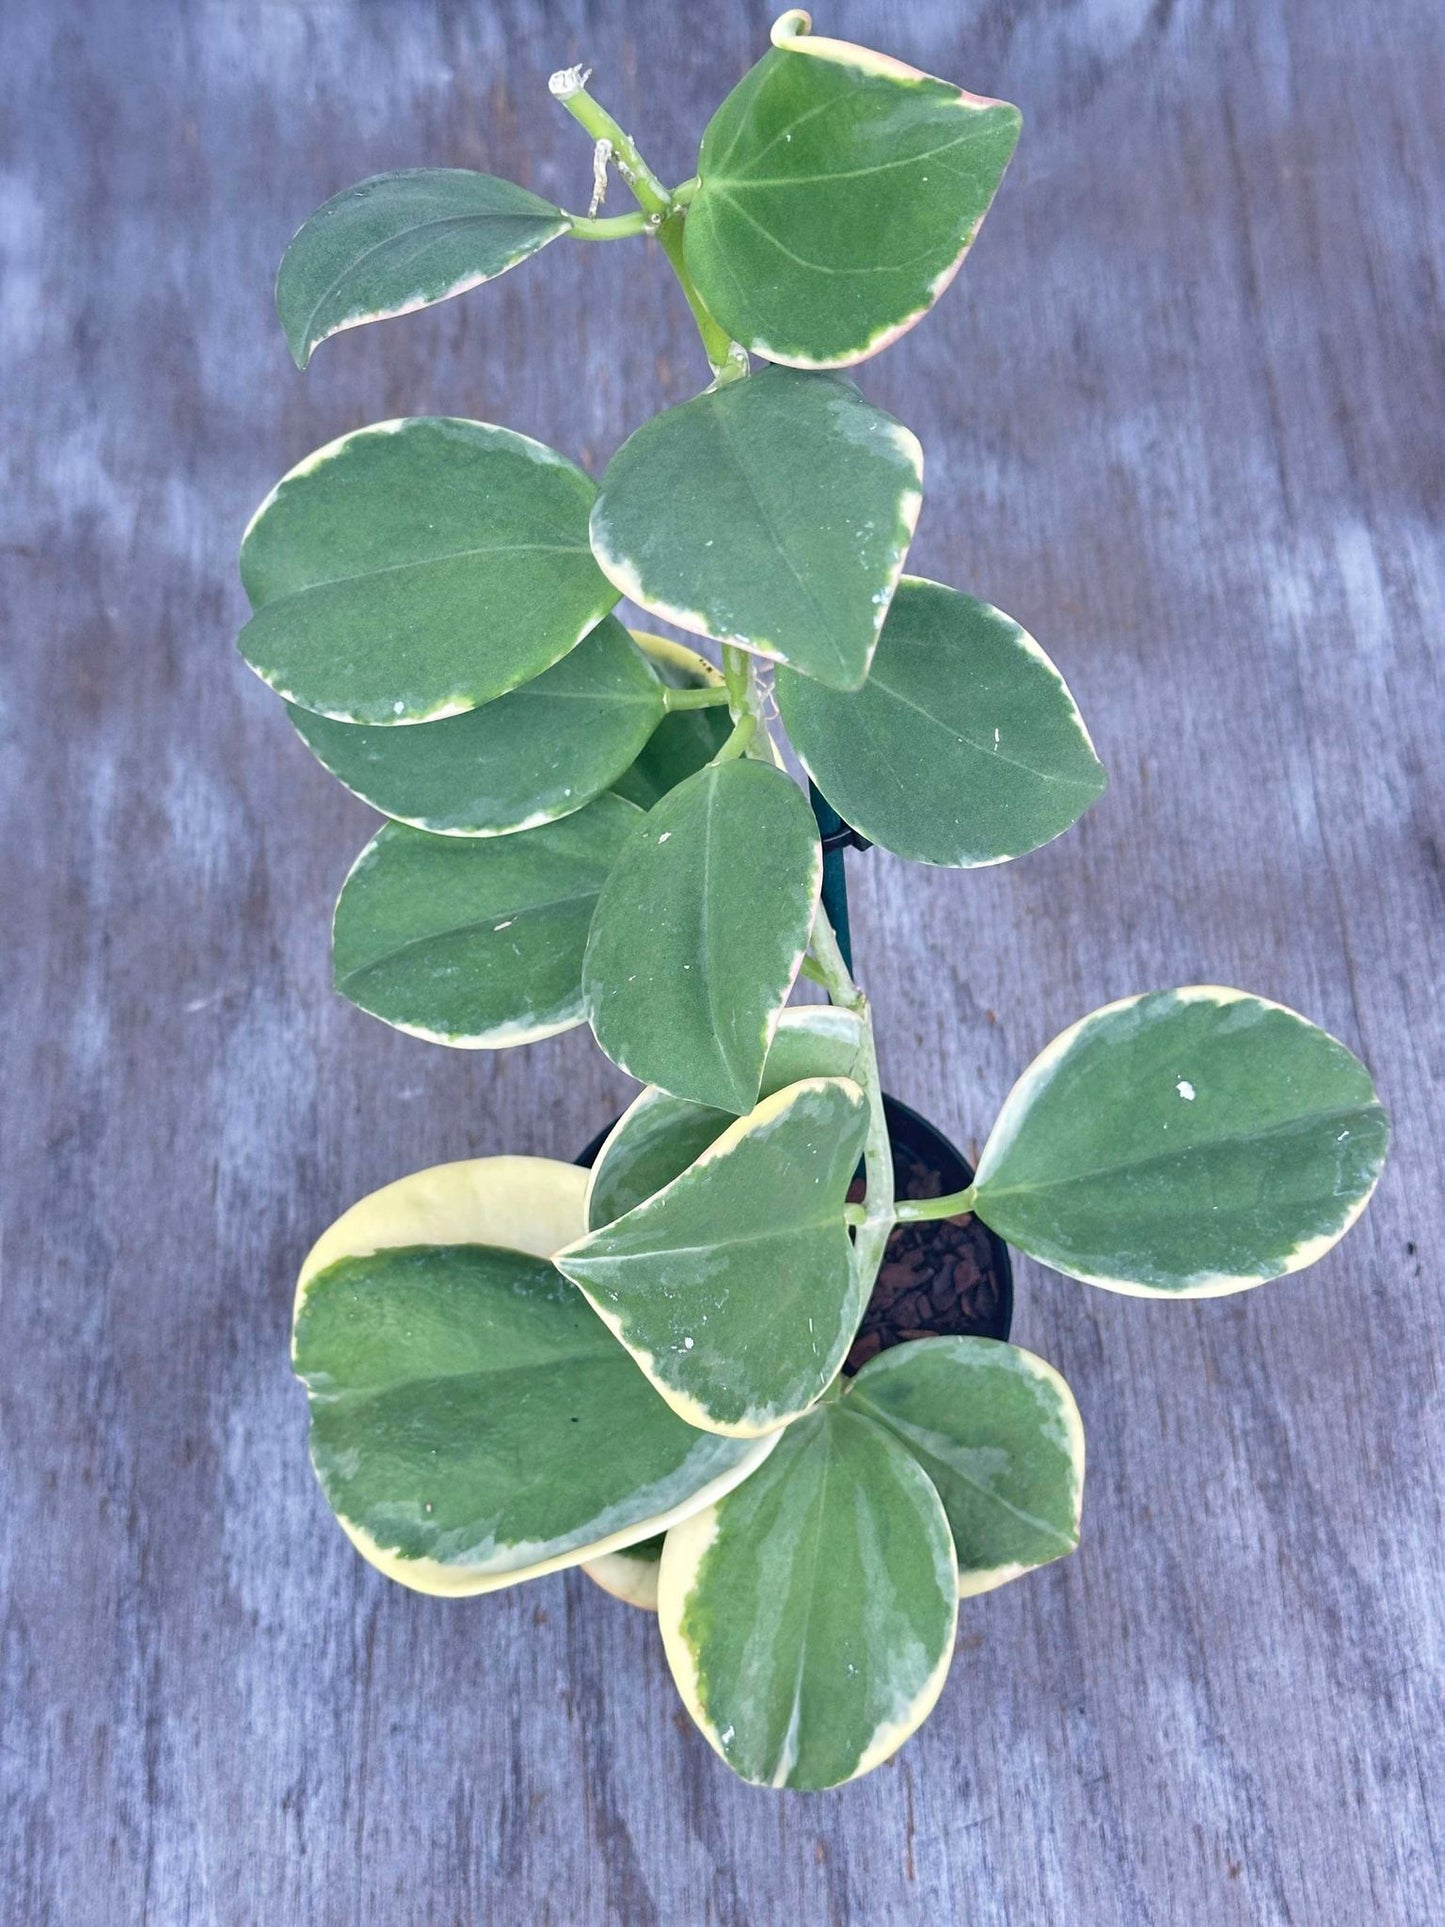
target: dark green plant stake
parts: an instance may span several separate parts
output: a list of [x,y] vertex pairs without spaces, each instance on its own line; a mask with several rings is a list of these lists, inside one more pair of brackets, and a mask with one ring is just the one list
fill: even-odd
[[[500,425],[418,418],[359,429],[304,461],[268,496],[247,530],[240,560],[254,612],[239,645],[322,763],[387,818],[342,887],[333,931],[337,989],[377,1018],[442,1045],[496,1049],[582,1024],[644,1087],[587,1173],[545,1159],[497,1158],[437,1166],[363,1200],[319,1240],[298,1285],[293,1362],[310,1395],[312,1456],[327,1500],[365,1557],[407,1586],[462,1596],[577,1563],[615,1593],[657,1610],[673,1677],[707,1740],[744,1779],[785,1788],[835,1786],[887,1760],[935,1704],[952,1657],[959,1601],[1056,1559],[1077,1545],[1085,1454],[1077,1405],[1057,1371],[1019,1347],[982,1339],[922,1339],[880,1354],[850,1381],[839,1377],[895,1222],[971,1212],[1035,1259],[1110,1291],[1183,1299],[1236,1292],[1313,1263],[1360,1215],[1382,1168],[1389,1128],[1366,1071],[1344,1046],[1287,1009],[1240,991],[1195,985],[1112,1003],[1055,1038],[1015,1084],[964,1193],[896,1203],[870,1011],[823,901],[818,827],[776,747],[778,717],[816,789],[864,838],[915,861],[967,869],[1018,858],[1064,832],[1106,787],[1089,735],[1060,672],[1020,624],[972,594],[903,573],[922,493],[920,444],[839,373],[890,344],[938,300],[976,235],[1016,143],[1020,114],[858,47],[817,37],[795,11],[703,131],[696,178],[667,189],[574,70],[552,76],[551,93],[595,140],[596,203],[615,169],[639,206],[617,217],[572,215],[507,182],[457,169],[382,175],[329,201],[294,237],[277,281],[279,315],[299,367],[330,333],[459,295],[559,240],[657,239],[692,308],[713,374],[706,391],[638,428],[596,483],[564,456]],[[621,596],[720,647],[721,669],[677,643],[626,630],[610,613]],[[830,1007],[787,1007],[800,975],[826,987]],[[845,1201],[861,1155],[867,1198]]]

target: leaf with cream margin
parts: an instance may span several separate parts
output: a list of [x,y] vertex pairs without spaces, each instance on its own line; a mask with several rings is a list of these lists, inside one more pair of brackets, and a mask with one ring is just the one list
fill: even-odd
[[583,1563],[582,1571],[603,1590],[624,1603],[656,1614],[658,1595],[658,1575],[665,1534]]
[[900,1344],[870,1359],[848,1384],[848,1409],[861,1411],[891,1432],[927,1473],[943,1501],[955,1544],[961,1597],[986,1592],[1076,1549],[1079,1537],[1085,1454],[1083,1427],[1071,1390],[1055,1368],[1020,1347],[981,1337],[936,1337]]
[[1022,116],[1008,103],[976,96],[860,46],[808,34],[809,15],[794,9],[774,24],[772,48],[729,94],[704,131],[698,163],[699,188],[688,210],[684,234],[686,261],[705,306],[731,337],[767,360],[807,368],[847,366],[879,352],[920,320],[950,283],[978,232],[1017,142]]
[[[631,766],[611,785],[616,793],[647,810],[675,787],[712,761],[731,733],[732,718],[726,705],[667,713]],[[633,629],[633,640],[648,658],[659,679],[669,688],[722,688],[723,679],[715,666],[699,653],[671,640]]]
[[585,1173],[547,1159],[505,1157],[461,1162],[417,1173],[360,1201],[323,1235],[303,1265],[294,1310],[293,1365],[309,1391],[312,1460],[328,1502],[357,1550],[387,1576],[418,1591],[455,1597],[484,1592],[644,1541],[731,1488],[767,1455],[772,1439],[746,1445],[693,1431],[669,1411],[547,1258],[581,1228]]
[[843,693],[783,669],[776,676],[777,701],[790,738],[807,772],[839,813],[873,843],[913,860],[961,868],[995,864],[1034,850],[1066,830],[1105,789],[1108,781],[1071,695],[1055,666],[1023,628],[999,610],[940,584],[905,576],[894,596],[868,680],[857,692]]
[[670,791],[634,828],[604,883],[594,914],[582,972],[588,1011],[597,1041],[615,1064],[642,1081],[739,1115],[755,1103],[769,1044],[805,954],[821,884],[822,860],[816,825],[804,794],[790,778],[769,764],[740,759],[708,767]]
[[555,1258],[680,1417],[703,1429],[747,1437],[774,1430],[809,1407],[836,1377],[862,1314],[864,1297],[844,1216],[845,1197],[862,1152],[868,1114],[862,1092],[850,1079],[826,1078],[794,1083],[736,1121],[674,1181],[626,1215],[561,1250]]
[[494,278],[531,256],[570,229],[569,217],[560,208],[510,181],[471,170],[418,168],[374,176],[332,197],[303,224],[286,249],[276,282],[276,307],[296,366],[304,370],[317,344],[339,331],[426,308]]
[[931,1480],[896,1439],[845,1401],[827,1403],[789,1428],[769,1460],[736,1490],[668,1533],[659,1572],[659,1623],[670,1668],[688,1711],[714,1749],[745,1781],[776,1787],[823,1789],[858,1777],[890,1758],[933,1709],[953,1658],[959,1581],[947,1516]]
[[572,814],[616,782],[632,767],[664,716],[663,686],[621,623],[609,615],[556,665],[509,693],[463,715],[411,728],[346,724],[290,706],[292,725],[320,762],[352,792],[393,819],[439,835],[503,836]]
[[239,637],[240,652],[255,672],[290,703],[345,722],[375,725],[415,724],[465,713],[538,675],[573,649],[618,600],[591,556],[586,527],[596,487],[582,470],[543,444],[503,428],[464,420],[418,417],[366,427],[325,446],[292,470],[258,508],[243,538],[240,573],[254,613]]
[[581,968],[591,916],[607,874],[640,815],[633,805],[606,793],[572,815],[509,836],[481,839],[436,836],[402,825],[386,824],[360,855],[338,898],[332,927],[335,988],[369,1014],[425,1040],[467,1048],[495,1048],[539,1040],[585,1021]]
[[[591,1230],[616,1220],[675,1179],[709,1147],[734,1120],[731,1113],[668,1094],[650,1085],[633,1101],[604,1142],[593,1165],[587,1192],[587,1221]],[[862,1040],[860,1021],[854,1013],[839,1007],[823,1005],[789,1008],[782,1013],[767,1055],[759,1097],[763,1098],[809,1077],[853,1076]]]
[[978,1161],[973,1209],[999,1235],[1054,1269],[1108,1289],[1141,1296],[1212,1297],[1243,1290],[1316,1262],[1345,1234],[1367,1204],[1385,1159],[1390,1126],[1365,1069],[1346,1047],[1293,1011],[1235,989],[1195,986],[1137,996],[1104,1007],[1061,1034],[1032,1064],[1011,1092]]
[[602,569],[621,592],[676,626],[787,663],[838,688],[855,689],[864,681],[912,537],[921,501],[922,451],[911,431],[869,403],[846,377],[769,368],[665,411],[638,429],[614,456],[603,476],[589,522],[594,552]]

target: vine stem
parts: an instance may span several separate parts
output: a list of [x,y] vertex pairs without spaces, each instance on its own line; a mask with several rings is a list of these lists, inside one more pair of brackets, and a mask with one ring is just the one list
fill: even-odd
[[854,1252],[866,1305],[883,1258],[887,1241],[900,1210],[895,1206],[892,1152],[886,1121],[869,1000],[853,978],[840,949],[831,923],[821,904],[815,914],[811,945],[812,955],[832,1003],[853,1011],[861,1019],[862,1041],[855,1076],[868,1101],[869,1119],[864,1151],[866,1188],[862,1221],[858,1224]]
[[570,215],[571,234],[583,240],[610,240],[640,233],[655,233],[690,306],[717,387],[749,374],[748,353],[728,336],[703,304],[686,264],[683,242],[686,209],[701,185],[695,176],[670,191],[647,164],[633,140],[609,112],[586,91],[590,70],[579,66],[554,72],[548,81],[549,91],[599,145],[599,169],[610,159],[639,203],[641,214],[602,219]]
[[[670,192],[647,165],[630,136],[585,89],[591,70],[576,66],[551,75],[548,90],[596,141],[609,143],[611,159],[639,204],[642,214],[609,219],[571,216],[572,232],[581,239],[610,239],[641,232],[655,233],[686,298],[718,388],[750,372],[747,350],[728,336],[704,305],[686,263],[683,236],[687,207],[700,187],[696,176]],[[852,976],[830,919],[820,902],[815,914],[805,973],[824,987],[832,1003],[859,1016],[862,1040],[855,1075],[869,1106],[864,1150],[866,1185],[864,1205],[848,1209],[848,1222],[856,1227],[854,1254],[866,1306],[896,1217],[913,1213],[895,1207],[893,1165],[869,1001]],[[735,726],[713,761],[724,762],[758,751],[757,738],[771,742],[755,658],[735,645],[724,645],[722,653],[726,695]]]
[[592,70],[578,66],[551,74],[548,84],[551,93],[596,142],[604,140],[610,144],[611,157],[623,179],[646,214],[660,220],[673,210],[672,195],[643,159],[634,142],[606,109],[586,92],[586,83]]

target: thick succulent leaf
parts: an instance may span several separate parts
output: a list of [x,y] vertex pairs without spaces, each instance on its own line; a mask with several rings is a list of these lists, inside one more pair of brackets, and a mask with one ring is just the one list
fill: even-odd
[[463,715],[409,729],[344,723],[289,705],[290,720],[313,753],[348,788],[385,815],[436,834],[488,837],[513,833],[574,813],[629,770],[664,716],[663,686],[617,619],[607,616],[562,660],[528,683]]
[[[605,1141],[591,1170],[587,1194],[587,1219],[590,1230],[614,1221],[682,1174],[734,1121],[731,1113],[670,1095],[651,1085],[634,1100]],[[782,1013],[765,1062],[760,1097],[766,1097],[808,1077],[853,1076],[861,1043],[861,1025],[856,1015],[844,1009],[827,1005],[791,1008]]]
[[665,1534],[584,1562],[582,1569],[602,1590],[630,1605],[653,1613],[657,1612],[659,1567]]
[[1310,1265],[1333,1246],[1363,1211],[1383,1165],[1390,1127],[1365,1069],[1343,1045],[1292,1011],[1236,990],[1198,986],[1135,997],[1106,1006],[1063,1033],[1029,1067],[1005,1103],[978,1164],[975,1209],[996,1232],[1041,1261],[1082,1280],[1134,1295],[1202,1297],[1232,1293]]
[[636,431],[608,464],[591,517],[591,539],[598,562],[618,589],[677,626],[787,663],[840,688],[857,688],[867,674],[883,618],[905,559],[921,502],[922,453],[916,438],[893,418],[870,405],[847,378],[770,368],[665,411]]
[[853,364],[883,349],[926,313],[951,281],[978,230],[1017,142],[1022,119],[1015,107],[961,91],[892,59],[843,42],[800,34],[795,13],[774,28],[775,45],[726,98],[704,132],[698,166],[701,185],[686,217],[686,261],[706,306],[732,337],[767,359],[806,368]]
[[[628,770],[612,786],[616,792],[646,810],[688,777],[707,765],[722,747],[732,728],[732,719],[725,705],[711,708],[673,712],[666,715]],[[633,638],[647,656],[660,680],[670,688],[721,687],[723,679],[714,666],[698,653],[668,639],[633,630]]]
[[[391,1185],[344,1216],[311,1253],[298,1286],[292,1360],[310,1395],[312,1459],[328,1502],[360,1552],[389,1576],[420,1591],[454,1595],[482,1592],[649,1537],[742,1479],[763,1453],[686,1428],[659,1399],[537,1247],[565,1240],[580,1222],[580,1172],[545,1160],[502,1158],[441,1167]],[[522,1236],[527,1249],[504,1248],[482,1241],[489,1235]]]
[[680,1177],[625,1216],[558,1252],[557,1267],[582,1288],[601,1317],[680,1416],[704,1429],[748,1437],[774,1429],[811,1405],[835,1377],[855,1332],[863,1302],[843,1210],[865,1139],[866,1107],[860,1089],[848,1079],[807,1080],[775,1094],[728,1128]]
[[569,652],[618,600],[590,554],[586,526],[596,488],[584,472],[546,446],[503,428],[462,420],[418,418],[364,428],[322,448],[289,473],[257,510],[243,540],[240,572],[254,612],[239,643],[247,663],[287,701],[338,720],[364,724],[420,723],[469,711],[539,674]]
[[759,762],[736,760],[707,768],[669,792],[636,826],[606,880],[593,917],[583,972],[588,1011],[598,1042],[616,1064],[640,1080],[738,1115],[755,1102],[769,1043],[805,953],[821,882],[821,852],[813,816],[800,789],[781,771]]
[[827,1404],[789,1428],[765,1465],[727,1497],[668,1532],[659,1573],[659,1622],[670,1666],[687,1708],[713,1748],[745,1781],[777,1787],[820,1789],[859,1777],[889,1758],[933,1710],[952,1658],[958,1606],[953,1545],[942,1503],[926,1474],[890,1434],[844,1404]]
[[583,1022],[582,962],[591,915],[609,868],[640,815],[633,806],[607,793],[572,815],[508,837],[477,839],[438,837],[396,823],[385,826],[362,853],[341,891],[332,928],[335,987],[350,1001],[397,1028],[432,1041],[470,1048],[495,1048],[543,1038]]
[[282,260],[276,284],[276,306],[294,361],[304,369],[318,343],[339,331],[433,305],[502,274],[568,230],[569,219],[561,209],[508,180],[461,169],[412,169],[375,176],[342,192],[320,207],[295,234]]
[[877,1355],[849,1382],[848,1409],[862,1411],[891,1432],[927,1472],[942,1499],[954,1540],[961,1597],[985,1592],[1074,1550],[1078,1543],[1085,1459],[1083,1426],[1069,1386],[1051,1365],[1019,1347],[981,1337],[938,1337],[901,1344]]
[[867,683],[848,694],[782,669],[775,679],[779,708],[793,745],[811,777],[844,818],[873,842],[914,860],[962,868],[994,864],[1035,849],[1067,829],[1106,788],[1107,779],[1068,689],[1049,658],[1020,626],[997,609],[939,584],[905,576],[892,602]]

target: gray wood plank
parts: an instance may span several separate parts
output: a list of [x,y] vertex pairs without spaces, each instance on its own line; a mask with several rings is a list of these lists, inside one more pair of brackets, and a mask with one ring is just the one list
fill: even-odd
[[1418,1922],[1445,1917],[1442,1833],[1441,974],[1442,158],[1445,28],[1429,0],[1227,8],[1202,0],[819,6],[819,23],[1023,103],[1027,136],[993,219],[948,302],[861,380],[925,440],[929,490],[914,566],[996,599],[1036,632],[1067,671],[1114,777],[1110,795],[1066,840],[1019,864],[966,877],[858,859],[854,931],[893,1090],[975,1145],[1017,1070],[1058,1028],[1111,995],[1191,978],[1239,982],[1305,1009],[1366,1053],[1398,1126],[1394,1162],[1368,1219],[1316,1272],[1235,1301],[1175,1307],[1116,1300],[1023,1265],[1017,1333],[1064,1369],[1084,1406],[1091,1462],[1085,1545],[1073,1560],[964,1608],[957,1666],[937,1715],[893,1765],[837,1795],[775,1797],[734,1784],[679,1712],[652,1626],[571,1574],[464,1605],[404,1595],[352,1557],[314,1491],[285,1350],[291,1277],[312,1235],[366,1189],[434,1160],[506,1149],[570,1156],[624,1089],[581,1035],[491,1059],[427,1049],[328,994],[327,911],[370,819],[314,766],[229,646],[243,613],[233,554],[249,508],[292,461],[348,426],[406,411],[491,416],[597,465],[642,417],[704,379],[681,300],[641,250],[562,247],[458,304],[331,342],[296,376],[269,308],[273,265],[295,224],[328,193],[381,167],[441,161],[495,168],[576,206],[588,192],[586,143],[546,97],[547,70],[580,57],[663,174],[684,176],[704,117],[764,42],[767,10],[747,5],[56,0],[6,11],[0,67],[0,720],[6,861],[0,1083],[0,1882],[16,1923],[923,1923]]

